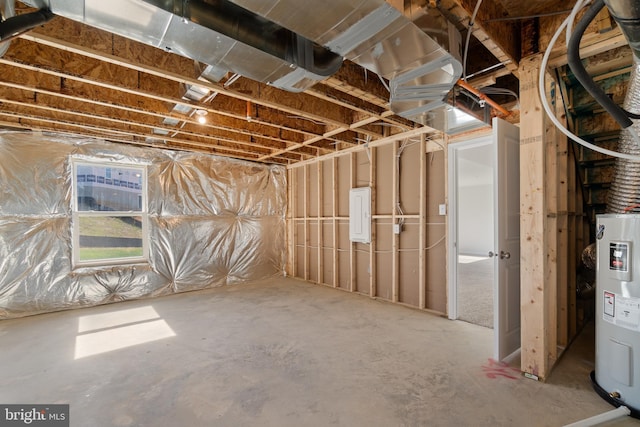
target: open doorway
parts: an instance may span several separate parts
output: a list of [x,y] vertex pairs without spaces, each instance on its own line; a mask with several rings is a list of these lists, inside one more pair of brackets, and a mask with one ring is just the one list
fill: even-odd
[[494,329],[494,359],[504,360],[517,352],[520,346],[520,270],[519,128],[505,121],[494,117],[492,121],[493,134],[468,141],[450,144],[448,148],[449,161],[448,166],[450,215],[449,220],[449,276],[448,318],[464,320]]
[[494,262],[490,255],[494,247],[494,167],[492,141],[491,136],[454,144],[450,148],[454,177],[451,183],[454,187],[455,200],[449,202],[455,204],[453,211],[457,218],[451,218],[457,223],[454,268],[457,281],[455,300],[456,304],[456,319],[493,329],[494,315],[493,311],[494,297]]

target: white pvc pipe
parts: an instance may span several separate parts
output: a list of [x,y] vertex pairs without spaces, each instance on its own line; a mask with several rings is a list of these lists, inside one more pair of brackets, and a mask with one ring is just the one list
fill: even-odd
[[627,416],[629,416],[631,412],[626,406],[621,406],[613,410],[600,414],[594,416],[571,424],[566,425],[563,427],[588,427],[593,426]]

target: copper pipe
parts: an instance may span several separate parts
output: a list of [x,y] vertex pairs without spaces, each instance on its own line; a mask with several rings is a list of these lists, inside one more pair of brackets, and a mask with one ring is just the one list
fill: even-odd
[[504,117],[508,117],[511,113],[511,112],[507,110],[499,104],[480,91],[463,80],[459,79],[456,84],[461,87],[477,96],[479,98],[487,103],[495,110]]

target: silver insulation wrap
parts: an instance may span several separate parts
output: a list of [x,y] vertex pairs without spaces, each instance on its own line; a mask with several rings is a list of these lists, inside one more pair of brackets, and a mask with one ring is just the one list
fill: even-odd
[[[615,172],[612,184],[608,193],[607,208],[607,213],[625,213],[640,212],[640,168],[640,162],[626,159],[616,158],[615,163]],[[632,71],[624,104],[624,108],[628,111],[640,113],[640,65],[636,58]],[[618,145],[618,151],[629,154],[640,155],[640,149],[629,132],[623,130],[620,134]],[[640,133],[640,124],[635,120],[633,127]]]
[[[286,197],[286,168],[257,164],[204,154],[176,152],[48,134],[0,132],[0,318],[9,318],[65,309],[175,293],[262,279],[283,274],[286,254],[285,229]],[[145,165],[147,169],[149,263],[73,268],[72,159]]]

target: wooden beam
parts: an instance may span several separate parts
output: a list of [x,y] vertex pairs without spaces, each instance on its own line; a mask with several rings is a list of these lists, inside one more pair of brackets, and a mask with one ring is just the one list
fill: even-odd
[[392,293],[391,298],[392,302],[399,302],[399,234],[394,233],[394,227],[398,224],[397,212],[398,188],[398,176],[399,172],[397,167],[398,145],[399,141],[392,144],[392,158],[388,160],[392,162],[392,205],[391,232],[392,246],[391,251],[392,263],[391,267],[392,275]]
[[[371,222],[371,241],[369,245],[369,296],[374,299],[377,295],[377,279],[376,238],[376,223],[373,219],[369,219]],[[372,216],[376,214],[376,181],[377,167],[377,148],[369,148],[370,152],[369,161],[369,186],[371,189],[371,214]]]
[[339,261],[339,230],[338,228],[339,224],[337,219],[339,212],[338,205],[339,201],[338,174],[338,163],[337,158],[330,159],[332,166],[332,213],[333,217],[332,221],[333,243],[333,273],[332,284],[334,288],[338,288],[340,279],[339,272],[340,268]]
[[574,151],[572,146],[573,142],[568,142],[569,153],[568,164],[568,215],[568,282],[568,336],[573,337],[577,332],[576,290],[577,282],[577,267],[582,248],[577,247],[576,222],[578,219],[576,215],[576,202],[578,193],[582,193],[582,189],[577,187],[580,185],[576,178],[576,160]]
[[[570,296],[569,275],[569,260],[572,255],[569,252],[568,218],[569,201],[568,152],[569,148],[567,136],[558,131],[555,138],[556,144],[557,196],[558,194],[557,211],[557,266],[558,270],[557,279],[558,288],[557,333],[557,344],[565,349],[569,342],[569,300]],[[555,92],[556,96],[555,101],[557,118],[566,126],[566,116],[564,112],[562,96],[559,87]]]
[[477,76],[468,79],[468,83],[475,88],[479,89],[496,84],[497,78],[505,76],[511,74],[512,70],[504,66],[493,71]]
[[419,298],[419,309],[426,309],[426,264],[427,260],[425,251],[426,245],[426,239],[427,219],[426,215],[427,209],[426,202],[427,180],[427,164],[426,159],[427,155],[426,146],[426,138],[423,133],[420,137],[419,183],[419,234],[418,243],[419,241],[418,274]]
[[543,55],[538,54],[522,60],[519,71],[520,79],[521,118],[520,133],[520,198],[521,202],[520,217],[521,252],[521,371],[545,379],[549,374],[553,364],[556,345],[555,335],[556,325],[549,322],[556,316],[555,305],[550,299],[555,296],[555,283],[548,282],[556,275],[554,255],[549,244],[550,235],[547,231],[550,225],[547,211],[550,200],[546,184],[548,160],[545,154],[545,148],[550,143],[548,131],[550,124],[543,111],[538,93],[538,75]]
[[[583,38],[580,45],[580,57],[584,59],[628,44],[618,26],[612,30],[605,33],[594,33],[586,34]],[[553,49],[549,59],[548,65],[549,69],[554,69],[567,64],[567,50],[565,45],[559,45]]]
[[316,170],[317,176],[316,185],[317,183],[317,189],[316,193],[317,201],[317,242],[318,246],[317,263],[318,274],[317,279],[318,283],[324,283],[324,269],[323,256],[324,252],[323,235],[323,229],[324,225],[322,220],[323,212],[323,171],[322,162],[317,162]]
[[[473,34],[493,55],[499,62],[504,63],[506,68],[514,73],[518,73],[518,65],[520,58],[520,30],[517,22],[511,21],[483,22],[497,16],[505,16],[506,13],[498,2],[484,2],[478,12],[475,23],[472,28]],[[446,11],[446,15],[454,17],[467,26],[476,4],[476,0],[440,0],[440,7]]]
[[[386,118],[393,114],[388,111],[383,114],[371,116],[370,120],[364,120],[358,123],[348,122],[347,107],[333,102],[327,102],[321,107],[318,99],[314,100],[307,95],[293,95],[268,86],[241,79],[242,84],[251,88],[246,94],[246,88],[241,90],[232,90],[220,84],[203,81],[151,66],[140,66],[132,61],[92,49],[88,47],[56,39],[47,35],[32,32],[21,37],[27,40],[75,54],[99,60],[109,64],[146,73],[150,75],[183,84],[195,85],[206,88],[219,94],[235,98],[244,102],[250,101],[255,105],[286,112],[292,115],[302,116],[312,121],[320,121],[340,127],[342,131],[350,129],[356,129],[369,123]],[[309,145],[318,141],[312,140],[304,145]],[[132,89],[120,88],[126,92]],[[315,113],[322,110],[322,115]],[[234,83],[235,88],[239,83]],[[362,130],[367,134],[367,130]]]
[[[182,116],[168,112],[163,114],[158,111],[167,110],[167,105],[182,105],[199,109],[200,105],[194,105],[179,98],[169,98],[138,90],[121,90],[116,84],[96,82],[87,79],[50,70],[43,70],[26,64],[13,62],[0,57],[0,67],[3,71],[5,79],[0,85],[46,95],[50,98],[42,97],[37,100],[43,103],[48,100],[54,107],[62,109],[76,107],[80,104],[88,104],[82,110],[102,109],[103,114],[121,112],[113,115],[126,117],[125,111],[131,119],[131,113],[162,119],[169,117],[207,129],[188,116]],[[60,89],[56,91],[27,86],[19,83],[14,83],[19,77],[14,78],[11,66],[22,70],[22,76],[32,71],[36,75],[44,74],[64,79],[68,87],[73,80],[73,95],[68,94],[68,89]],[[244,139],[249,146],[264,145],[271,147],[275,144],[274,140],[255,133],[234,130],[238,138]],[[229,133],[229,129],[211,124],[212,130]],[[207,106],[213,117],[220,113]],[[154,128],[164,127],[159,119]],[[106,99],[112,102],[98,101],[98,99]],[[51,98],[60,98],[57,102]],[[175,131],[181,130],[169,128]],[[283,150],[286,152],[295,150]],[[137,117],[138,121],[143,120]],[[82,95],[83,93],[92,95]]]
[[[545,331],[547,335],[546,340],[548,346],[546,354],[550,370],[557,360],[558,304],[558,197],[558,184],[559,180],[557,164],[557,150],[556,139],[558,131],[556,127],[549,124],[544,115],[543,120],[545,126],[543,143],[545,152],[543,161],[544,185],[543,189],[545,214],[544,239],[544,245],[543,250],[546,258],[545,279],[544,283],[545,291],[544,301],[546,317]],[[548,82],[549,89],[546,93],[558,92],[554,82]]]
[[[298,130],[293,126],[299,125],[291,120],[291,127],[280,125],[275,125],[255,117],[250,124],[246,122],[245,103],[238,102],[235,113],[231,108],[226,111],[220,109],[221,103],[217,97],[215,110],[210,104],[204,104],[182,99],[180,95],[173,96],[159,95],[154,92],[138,89],[121,88],[116,80],[109,81],[105,76],[99,80],[81,77],[63,70],[56,70],[48,68],[41,68],[36,64],[26,64],[24,58],[18,57],[13,61],[7,59],[8,53],[5,58],[0,58],[0,64],[3,68],[3,74],[6,82],[10,82],[34,90],[43,91],[40,85],[42,75],[58,78],[65,82],[65,88],[58,87],[56,91],[48,90],[47,93],[52,94],[59,92],[58,96],[73,94],[74,99],[105,106],[119,107],[123,104],[134,111],[149,113],[153,112],[158,116],[186,119],[184,115],[173,114],[167,110],[176,105],[193,109],[197,108],[208,111],[214,119],[211,123],[218,123],[217,116],[224,115],[238,119],[248,124],[240,126],[237,122],[236,127],[252,129],[258,126],[263,126],[258,130],[244,133],[259,140],[264,136],[257,132],[263,132],[263,127],[277,126],[282,136],[282,130],[305,135],[300,139],[291,141],[296,142],[318,135]],[[34,73],[38,78],[30,79],[36,82],[31,86],[24,86],[25,76],[30,76],[25,71]],[[10,78],[11,74],[11,67],[19,69],[22,75],[19,81]],[[98,102],[99,99],[111,102]],[[223,106],[230,105],[228,101]]]
[[303,190],[304,208],[303,207],[304,218],[304,279],[309,281],[310,275],[309,269],[310,265],[310,259],[309,242],[310,238],[309,221],[309,206],[310,194],[309,187],[310,183],[309,170],[310,166],[305,166],[303,170],[303,174],[304,186]]
[[424,134],[440,133],[440,132],[427,126],[424,126],[390,136],[365,144],[358,145],[353,147],[335,152],[313,159],[291,165],[290,167],[300,167],[314,162],[348,154],[364,150],[368,148],[372,148],[390,144],[397,141],[418,136]]
[[[139,117],[135,120],[123,118],[113,118],[109,116],[92,114],[90,108],[83,104],[65,103],[65,105],[78,107],[78,110],[68,110],[59,106],[59,104],[46,96],[40,96],[37,104],[15,101],[9,93],[9,97],[0,96],[0,103],[5,104],[5,111],[14,111],[21,114],[30,115],[38,115],[43,118],[60,121],[61,124],[66,123],[88,124],[104,128],[105,132],[114,129],[136,131],[136,135],[143,137],[153,137],[167,141],[184,142],[190,142],[196,144],[204,143],[204,146],[224,146],[235,149],[241,152],[256,154],[265,153],[270,153],[274,148],[270,146],[265,146],[258,141],[252,142],[243,136],[230,132],[213,130],[209,133],[190,131],[188,125],[178,129],[158,122],[154,123],[152,118]],[[185,123],[192,123],[195,127],[197,122],[191,118],[186,118]],[[204,125],[200,125],[205,132],[208,127]],[[5,83],[0,82],[0,86],[8,87]],[[295,159],[299,160],[301,158],[296,156]],[[37,90],[38,94],[43,93]],[[106,110],[100,113],[105,114]]]
[[[349,292],[355,292],[357,288],[356,284],[357,282],[357,264],[356,247],[356,243],[350,241],[349,245],[350,267],[350,275]],[[350,160],[350,189],[357,188],[357,175],[356,154],[353,152],[348,153]]]
[[292,244],[290,248],[291,254],[291,268],[290,275],[293,277],[299,277],[298,266],[298,249],[297,245],[298,237],[298,222],[297,193],[299,183],[297,177],[299,170],[289,170],[293,172],[290,176],[289,186],[290,194],[290,201],[289,199],[291,215]]

